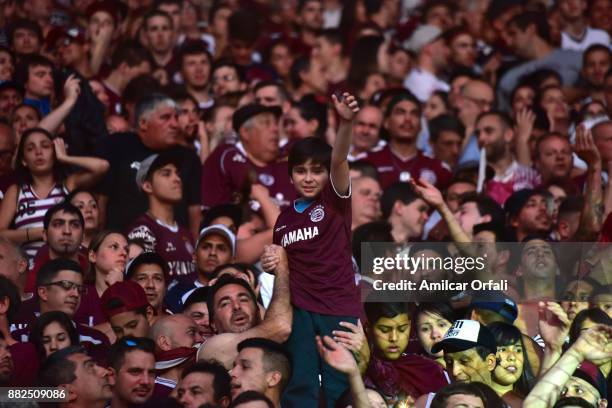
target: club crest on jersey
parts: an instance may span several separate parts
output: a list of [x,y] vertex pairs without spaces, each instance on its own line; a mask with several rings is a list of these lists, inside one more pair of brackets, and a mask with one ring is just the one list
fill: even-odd
[[432,184],[436,184],[437,180],[437,178],[435,172],[429,169],[422,169],[420,172],[420,178]]
[[325,215],[324,209],[322,205],[318,205],[313,209],[311,210],[309,214],[310,218],[311,221],[316,223],[317,222],[322,221]]
[[275,181],[275,178],[271,175],[263,173],[258,176],[259,181],[264,185],[269,187],[273,185]]

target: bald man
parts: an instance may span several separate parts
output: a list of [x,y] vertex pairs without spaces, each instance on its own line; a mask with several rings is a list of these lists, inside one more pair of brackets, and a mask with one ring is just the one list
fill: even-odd
[[481,80],[469,80],[461,89],[457,97],[457,102],[458,116],[462,123],[465,129],[465,136],[463,140],[463,151],[459,162],[460,164],[471,161],[478,161],[480,158],[477,139],[474,135],[476,120],[481,113],[491,111],[495,103],[495,96],[493,88],[487,83]]
[[174,389],[184,368],[193,362],[195,358],[197,349],[194,347],[202,342],[202,338],[198,331],[197,324],[190,317],[180,314],[160,317],[153,325],[149,332],[149,336],[155,343],[157,377],[155,381],[155,388],[153,394],[153,398],[160,397],[158,398],[167,397]]

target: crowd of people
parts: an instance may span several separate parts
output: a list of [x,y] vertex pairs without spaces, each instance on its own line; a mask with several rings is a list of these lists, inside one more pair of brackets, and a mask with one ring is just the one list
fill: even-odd
[[[61,401],[41,403],[65,407],[352,408],[518,408],[606,408],[612,375],[612,3],[608,0],[9,0],[0,2],[0,386],[9,389],[43,387],[63,390]],[[479,273],[423,268],[406,276],[397,271],[382,278],[438,282],[502,279],[510,283],[502,290],[433,292],[421,300],[375,299],[377,275],[363,253],[371,242],[388,244],[381,253],[443,260],[482,256],[487,260]],[[37,406],[38,402],[0,396],[0,406]]]

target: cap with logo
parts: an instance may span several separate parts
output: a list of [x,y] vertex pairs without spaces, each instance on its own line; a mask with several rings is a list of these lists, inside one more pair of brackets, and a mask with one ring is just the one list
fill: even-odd
[[479,293],[473,297],[471,304],[471,308],[493,311],[503,317],[509,323],[513,323],[516,319],[518,315],[518,308],[514,300],[501,291],[487,291],[489,292]]
[[440,342],[436,343],[432,348],[432,353],[437,353],[442,350],[449,353],[464,351],[477,346],[481,346],[495,354],[497,350],[496,340],[490,330],[479,322],[474,320],[456,320]]

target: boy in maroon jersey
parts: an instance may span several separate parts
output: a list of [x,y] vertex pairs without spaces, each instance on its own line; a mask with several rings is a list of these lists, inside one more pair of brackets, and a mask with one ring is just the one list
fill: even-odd
[[192,282],[197,274],[193,260],[194,247],[192,238],[188,230],[176,222],[174,211],[174,206],[182,200],[183,192],[182,180],[178,171],[180,158],[174,154],[162,153],[152,155],[140,163],[140,167],[136,176],[136,182],[140,189],[147,195],[149,203],[148,211],[135,221],[129,229],[128,240],[139,238],[145,240],[145,252],[157,252],[168,263],[170,280],[178,279]]
[[349,167],[347,158],[351,143],[352,121],[359,109],[355,97],[345,92],[339,100],[334,94],[333,101],[341,122],[333,149],[322,139],[313,137],[300,140],[291,149],[288,160],[289,174],[300,198],[294,201],[291,206],[281,212],[274,228],[274,243],[283,246],[287,252],[290,271],[290,284],[292,303],[294,308],[292,330],[287,345],[293,356],[293,376],[284,393],[283,406],[300,407],[317,407],[319,396],[319,372],[322,376],[322,386],[328,406],[334,406],[334,402],[348,386],[345,376],[322,361],[319,356],[314,335],[331,336],[334,330],[341,330],[340,322],[349,321],[356,324],[360,309],[360,304],[351,259],[351,208]]

